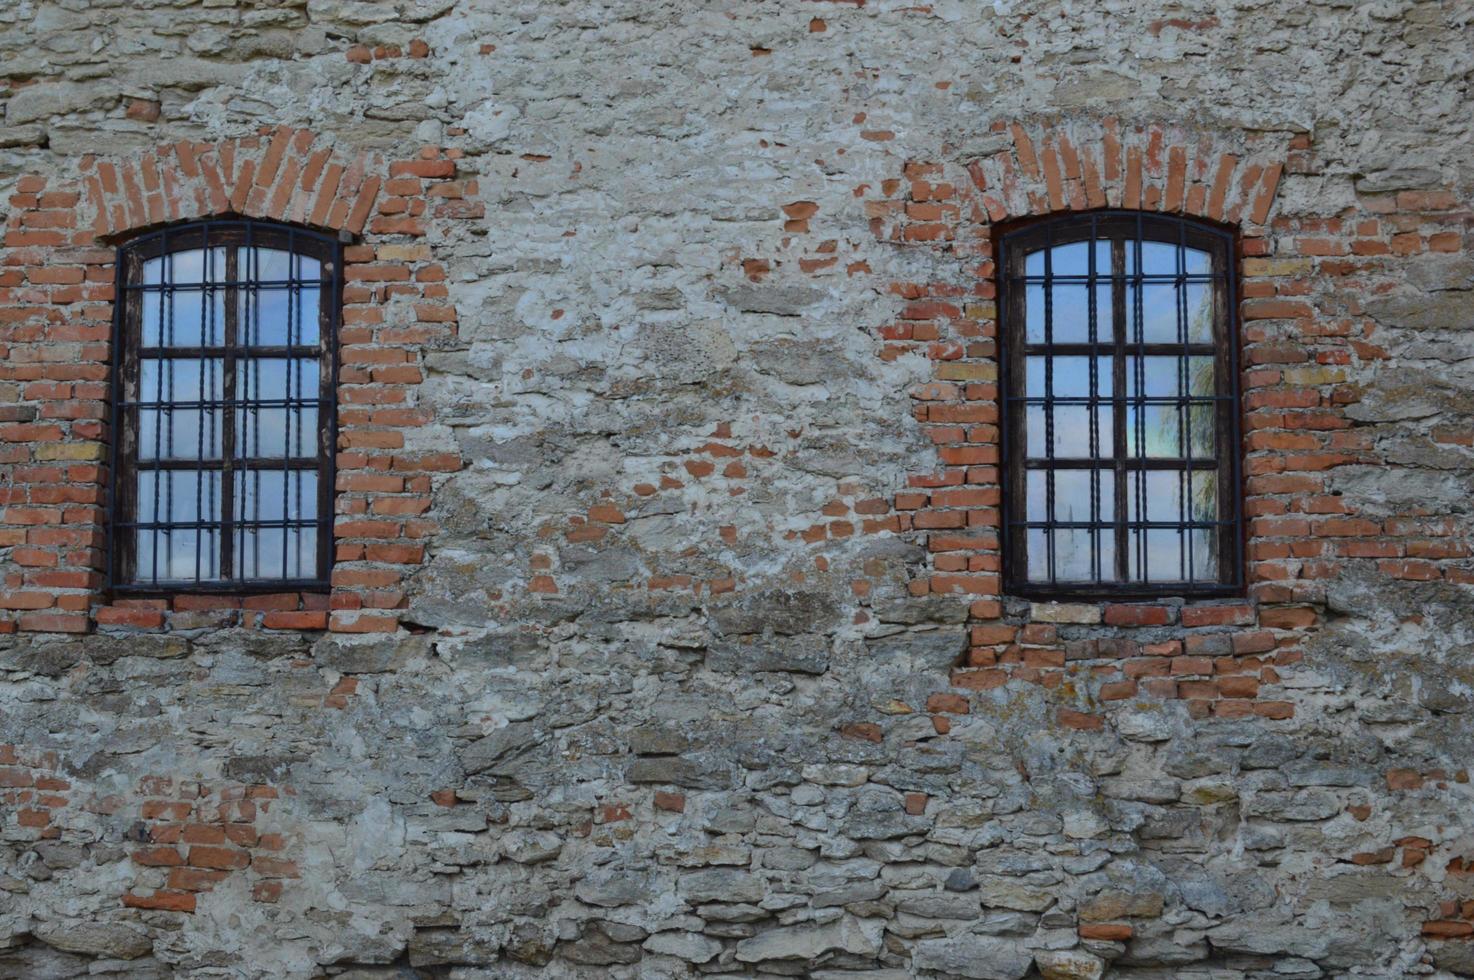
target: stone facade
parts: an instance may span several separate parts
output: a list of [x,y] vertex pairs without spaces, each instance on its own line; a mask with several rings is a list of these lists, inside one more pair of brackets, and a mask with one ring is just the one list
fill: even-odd
[[[15,1],[0,12],[0,977],[456,978],[741,976],[1047,978],[1474,977],[1474,520],[1474,10],[1465,2],[1150,4],[803,2],[597,4],[463,0],[118,3]],[[1234,228],[1239,252],[1248,592],[1232,599],[1039,604],[1001,593],[994,229],[1006,221],[1105,207],[1187,214]],[[114,246],[144,229],[231,213],[339,232],[345,244],[334,570],[330,593],[120,600],[103,588]]]

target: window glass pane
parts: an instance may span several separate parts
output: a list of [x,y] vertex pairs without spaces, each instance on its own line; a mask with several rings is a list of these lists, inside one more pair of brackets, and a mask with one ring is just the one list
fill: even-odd
[[1127,455],[1134,457],[1163,458],[1181,457],[1181,431],[1184,424],[1176,405],[1147,405],[1127,407]]
[[[1043,459],[1051,455],[1056,458],[1110,458],[1113,454],[1113,410],[1105,405],[1094,407],[1096,442],[1093,455],[1090,440],[1090,420],[1092,409],[1085,405],[1055,405],[1049,406],[1029,406],[1026,416],[1026,452],[1031,459]],[[1047,444],[1046,413],[1053,422],[1052,447]]]
[[1213,357],[1196,355],[1185,358],[1169,355],[1151,355],[1140,358],[1130,357],[1127,364],[1127,396],[1134,399],[1143,393],[1150,398],[1176,398],[1184,395],[1210,397],[1214,394],[1215,366]]
[[140,530],[138,539],[136,580],[143,583],[164,582],[195,582],[214,581],[220,578],[218,565],[220,548],[218,528],[190,528],[186,529],[170,529]]
[[205,346],[220,346],[224,341],[224,291],[215,287],[192,290],[146,291],[141,292],[140,324],[143,348],[154,348],[162,346],[186,347]]
[[1057,458],[1105,458],[1111,456],[1113,411],[1107,406],[1094,408],[1096,441],[1092,448],[1091,441],[1091,409],[1083,405],[1055,405],[1053,409],[1054,431],[1053,455]]
[[136,476],[137,511],[139,523],[176,523],[220,520],[221,490],[221,473],[217,470],[192,470],[140,470]]
[[257,246],[240,250],[241,278],[255,281],[274,282],[290,280],[304,280],[319,281],[321,277],[320,263],[316,258],[298,253],[294,256],[297,265],[293,265],[294,254],[287,250]]
[[1209,252],[1188,247],[1183,247],[1182,251],[1184,262],[1184,274],[1192,276],[1206,276],[1212,273],[1211,255]]
[[287,398],[289,394],[292,399],[317,397],[319,382],[318,361],[314,358],[244,358],[237,362],[237,388],[239,398],[253,400],[279,400]]
[[1183,534],[1177,530],[1161,529],[1133,529],[1128,531],[1128,565],[1130,577],[1133,581],[1185,581],[1186,575]]
[[239,317],[242,345],[249,346],[317,345],[319,339],[320,293],[318,288],[283,288],[243,289],[239,294]]
[[1182,501],[1184,471],[1174,470],[1137,470],[1128,475],[1127,521],[1131,522],[1144,521],[1176,523],[1185,519]]
[[[1092,542],[1096,535],[1089,529],[1059,529],[1052,532],[1055,546],[1054,559],[1054,572],[1056,581],[1088,582],[1096,580],[1097,574],[1093,566]],[[1113,575],[1113,568],[1107,564],[1100,572],[1104,575]]]
[[[1069,355],[1031,355],[1026,358],[1026,388],[1024,394],[1031,398],[1044,398],[1046,391],[1045,379],[1047,370],[1052,378],[1052,397],[1088,397],[1091,391],[1090,377],[1091,359],[1085,356]],[[1095,395],[1105,398],[1110,397],[1113,385],[1112,360],[1108,357],[1095,358]]]
[[[237,456],[258,458],[309,457],[317,455],[318,437],[318,361],[306,358],[251,358],[238,361],[236,378],[238,398],[247,403],[236,410]],[[260,408],[250,402],[268,404]]]
[[202,283],[220,283],[226,281],[226,249],[222,247],[211,247],[207,253],[203,248],[176,251],[145,260],[142,271],[142,282],[147,285],[198,285]]
[[[197,470],[146,471],[137,473],[135,486],[139,524],[183,524],[218,523],[221,518],[221,475],[219,471]],[[202,581],[218,579],[219,542],[216,528],[187,527],[142,527],[138,530],[137,571],[139,579],[149,581]]]
[[238,474],[235,498],[235,510],[239,521],[246,523],[261,521],[313,521],[317,513],[317,475],[316,471],[300,470],[289,471],[254,469]]
[[[1055,246],[1052,250],[1049,274],[1056,276],[1089,276],[1089,246],[1084,240]],[[1107,276],[1111,273],[1110,241],[1103,239],[1094,242],[1096,261],[1096,275]],[[1045,249],[1038,249],[1028,254],[1025,259],[1025,275],[1031,277],[1041,277],[1045,275]]]
[[236,533],[234,571],[235,577],[248,580],[314,578],[316,573],[317,532],[315,527],[295,528],[278,528],[249,529],[243,528]]
[[1045,319],[1044,313],[1045,305],[1045,286],[1031,284],[1026,287],[1025,302],[1026,342],[1032,344],[1041,344],[1046,342]]
[[1191,457],[1198,459],[1214,458],[1218,455],[1216,425],[1217,414],[1212,404],[1195,403],[1187,407]]
[[1057,284],[1052,287],[1052,343],[1089,343],[1089,288],[1082,284]]
[[1191,554],[1189,565],[1193,580],[1201,582],[1215,582],[1220,581],[1218,543],[1219,537],[1215,531],[1208,529],[1193,529],[1188,534]]
[[[1048,288],[1053,300],[1049,309],[1052,334],[1046,340],[1045,321],[1045,286],[1032,284],[1026,287],[1025,300],[1026,342],[1033,344],[1091,343],[1089,300],[1092,290],[1084,284],[1057,283]],[[1094,288],[1096,308],[1095,342],[1112,343],[1111,285],[1103,282]]]
[[139,407],[138,451],[140,460],[169,459],[212,459],[221,456],[222,416],[219,407],[204,407],[199,403],[219,400],[223,394],[223,362],[218,359],[145,359],[140,362],[138,401],[162,407]]
[[[1111,522],[1114,517],[1114,479],[1111,470],[1094,469],[1054,469],[1054,521],[1069,523],[1092,522]],[[1026,477],[1027,499],[1026,519],[1030,522],[1043,522],[1050,519],[1047,512],[1048,491],[1047,470],[1028,470]],[[1092,473],[1095,477],[1095,506],[1092,511]]]
[[[1181,343],[1178,328],[1177,287],[1172,284],[1157,284],[1147,283],[1139,291],[1135,285],[1127,284],[1126,291],[1128,326],[1127,338],[1129,343]],[[1135,306],[1139,294],[1140,310]]]
[[316,528],[312,525],[317,513],[317,474],[311,471],[252,470],[238,474],[235,506],[238,517],[237,574],[246,578],[295,578],[312,577],[316,567]]
[[1029,528],[1026,533],[1027,547],[1027,577],[1031,582],[1049,582],[1048,553],[1048,532],[1042,529]]
[[1219,515],[1218,484],[1218,474],[1214,470],[1203,471],[1199,470],[1192,473],[1191,508],[1191,518],[1196,521],[1216,521]]
[[1215,312],[1214,292],[1210,283],[1188,283],[1183,287],[1186,298],[1186,313],[1188,328],[1188,340],[1192,343],[1212,343],[1214,339],[1213,330],[1213,319]]
[[[1139,243],[1140,255],[1140,273],[1146,276],[1174,276],[1178,275],[1177,264],[1178,245],[1174,244],[1154,241],[1143,241]],[[1125,270],[1128,275],[1137,275],[1137,244],[1128,240],[1125,251]]]

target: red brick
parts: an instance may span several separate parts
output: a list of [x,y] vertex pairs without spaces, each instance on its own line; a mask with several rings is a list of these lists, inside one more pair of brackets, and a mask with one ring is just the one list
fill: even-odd
[[261,624],[263,628],[277,630],[326,630],[328,625],[328,612],[320,611],[270,611],[263,615]]
[[97,609],[93,615],[98,625],[124,626],[145,629],[157,629],[164,624],[164,613],[158,610],[135,608],[124,608],[113,606],[105,606]]
[[250,862],[250,856],[247,852],[224,847],[206,846],[192,846],[188,854],[188,864],[193,867],[226,870],[234,870],[246,867]]
[[157,890],[149,895],[139,895],[135,893],[125,893],[122,897],[123,904],[128,907],[157,910],[188,912],[194,912],[196,907],[196,897],[194,893],[168,890]]
[[1104,621],[1107,625],[1120,626],[1160,626],[1169,623],[1172,610],[1163,606],[1127,604],[1107,604],[1104,610]]
[[1189,628],[1232,625],[1252,625],[1255,621],[1254,610],[1252,606],[1237,604],[1233,605],[1190,606],[1183,607],[1180,614],[1182,626]]
[[215,884],[227,877],[230,872],[184,867],[177,867],[170,870],[166,884],[171,889],[194,892],[211,890]]
[[1447,939],[1474,936],[1474,922],[1447,920],[1425,922],[1422,927],[1422,934],[1431,938]]
[[1413,790],[1420,789],[1424,782],[1422,775],[1415,770],[1407,769],[1393,769],[1386,772],[1386,782],[1389,790]]
[[177,866],[184,864],[184,858],[175,847],[153,847],[134,851],[131,857],[135,863],[147,866]]
[[263,877],[272,878],[296,878],[301,876],[297,863],[291,861],[258,856],[253,859],[252,868],[255,872]]
[[1085,713],[1065,708],[1059,708],[1057,715],[1058,721],[1063,727],[1084,731],[1100,731],[1103,727],[1103,719],[1099,716]]
[[1134,929],[1130,924],[1120,923],[1085,923],[1078,926],[1078,934],[1083,939],[1115,941],[1127,941],[1134,935]]
[[970,710],[970,703],[966,697],[951,692],[937,692],[928,697],[926,705],[928,711],[958,714],[968,714]]

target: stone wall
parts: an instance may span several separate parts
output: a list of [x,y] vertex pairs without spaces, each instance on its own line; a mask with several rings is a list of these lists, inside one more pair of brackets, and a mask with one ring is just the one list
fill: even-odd
[[[770,2],[730,4],[524,2],[17,3],[0,18],[0,919],[0,977],[669,977],[705,974],[871,978],[1474,976],[1474,517],[1474,116],[1474,11],[1464,2],[1157,4]],[[1247,594],[1226,600],[1033,604],[1001,593],[993,229],[1002,221],[1106,206],[1195,215],[1233,227],[1240,247]],[[330,594],[116,600],[102,588],[114,246],[139,230],[237,213],[341,232],[346,244],[335,567]]]

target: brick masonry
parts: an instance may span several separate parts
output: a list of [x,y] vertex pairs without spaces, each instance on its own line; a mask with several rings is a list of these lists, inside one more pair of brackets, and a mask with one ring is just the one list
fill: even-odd
[[[0,909],[0,976],[311,978],[797,976],[852,978],[1474,977],[1474,794],[1468,773],[1474,682],[1474,404],[1468,399],[1474,296],[1474,145],[1466,115],[1472,25],[1449,3],[1327,7],[1160,5],[757,3],[721,11],[650,2],[614,9],[420,0],[387,9],[333,0],[255,8],[208,2],[169,7],[19,4],[0,21]],[[1248,589],[1214,600],[1031,602],[1002,592],[994,235],[1008,221],[1106,207],[1194,215],[1236,233]],[[141,231],[216,215],[247,215],[336,233],[345,242],[333,583],[327,594],[111,600],[102,587],[114,246]]]

